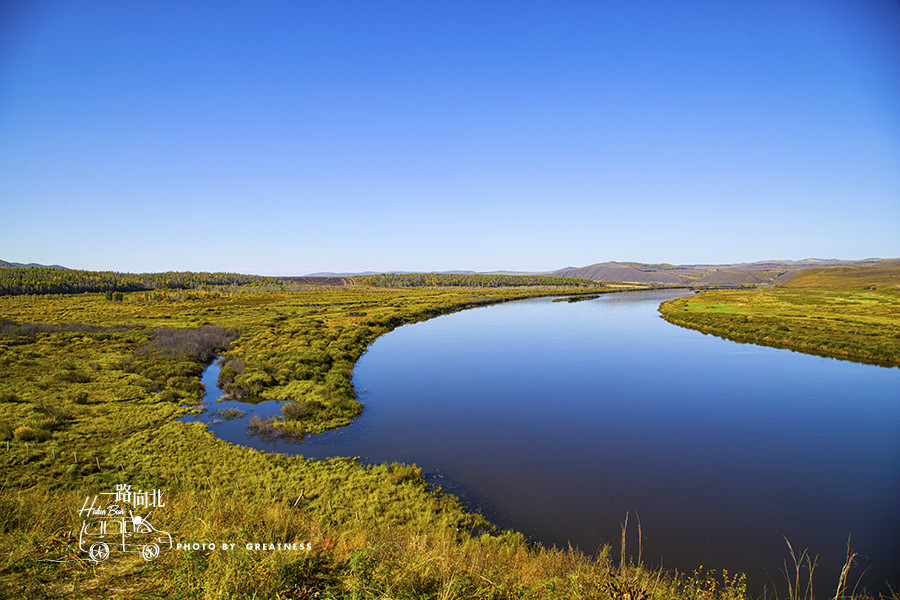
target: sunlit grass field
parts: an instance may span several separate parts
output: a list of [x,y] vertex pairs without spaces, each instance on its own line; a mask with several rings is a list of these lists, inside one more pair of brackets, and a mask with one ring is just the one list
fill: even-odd
[[889,289],[876,290],[767,288],[767,289],[708,291],[695,296],[666,302],[660,308],[661,315],[672,323],[733,340],[795,350],[808,353],[885,366],[900,366],[900,291]]

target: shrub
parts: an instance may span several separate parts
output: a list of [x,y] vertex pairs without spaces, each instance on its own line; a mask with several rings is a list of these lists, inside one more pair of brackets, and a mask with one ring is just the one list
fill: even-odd
[[24,441],[28,441],[37,439],[38,435],[35,430],[28,426],[20,426],[15,428],[12,433],[14,438]]
[[248,369],[244,378],[244,384],[251,394],[258,395],[261,391],[275,383],[275,379],[265,371],[257,369]]
[[270,439],[276,437],[276,433],[269,420],[265,420],[259,417],[254,415],[250,420],[247,426],[247,432],[251,437],[256,436],[262,439]]
[[155,336],[149,344],[141,347],[136,351],[136,355],[142,355],[153,354],[173,356],[186,356],[197,362],[206,364],[212,361],[215,357],[226,349],[237,336],[237,332],[213,326],[205,326],[198,329],[180,329],[165,327],[159,327],[154,329]]
[[401,484],[408,481],[415,482],[420,482],[424,481],[421,469],[414,464],[410,465],[394,462],[389,467],[389,480],[395,484]]
[[243,410],[236,408],[230,408],[222,413],[223,418],[230,421],[234,419],[243,418],[245,414]]
[[86,383],[92,381],[91,377],[87,374],[76,371],[66,371],[61,373],[57,373],[54,377],[55,380],[59,382],[76,383]]
[[299,420],[308,415],[312,412],[311,407],[302,401],[291,401],[293,402],[288,402],[281,407],[281,412],[285,420]]

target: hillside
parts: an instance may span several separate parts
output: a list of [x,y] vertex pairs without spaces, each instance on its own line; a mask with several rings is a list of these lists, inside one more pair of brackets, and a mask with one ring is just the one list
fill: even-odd
[[15,262],[11,262],[0,260],[0,269],[14,268],[18,269],[35,267],[38,268],[55,269],[64,270],[68,268],[57,264],[51,265],[45,265],[34,263],[29,263],[27,264]]
[[597,281],[623,281],[647,283],[656,283],[679,284],[686,283],[688,279],[688,273],[682,273],[677,268],[670,265],[661,266],[641,265],[633,263],[605,262],[579,268],[567,268],[552,272],[552,274],[564,277],[570,277],[591,279]]
[[790,273],[778,279],[775,285],[793,288],[837,288],[860,289],[900,289],[900,260],[887,260],[878,265],[854,266],[841,266],[810,269],[794,273]]

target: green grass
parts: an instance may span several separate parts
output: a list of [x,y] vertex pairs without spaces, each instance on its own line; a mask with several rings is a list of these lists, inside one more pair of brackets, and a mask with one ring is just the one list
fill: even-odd
[[900,291],[889,289],[859,291],[845,288],[822,289],[767,288],[754,290],[710,291],[691,297],[668,301],[660,306],[661,315],[672,323],[740,342],[747,342],[883,366],[900,366]]

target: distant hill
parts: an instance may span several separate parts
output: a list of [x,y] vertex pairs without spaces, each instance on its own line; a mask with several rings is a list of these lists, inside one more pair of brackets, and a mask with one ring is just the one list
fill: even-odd
[[565,277],[585,278],[597,281],[624,281],[631,282],[679,284],[687,282],[688,273],[678,273],[675,267],[668,265],[653,266],[634,263],[605,262],[578,268],[569,268],[553,271],[553,275]]
[[578,268],[571,267],[554,271],[550,274],[566,277],[588,278],[597,281],[615,281],[668,284],[727,286],[771,284],[785,284],[801,273],[812,270],[829,271],[836,267],[858,268],[863,267],[886,268],[893,264],[900,264],[898,260],[867,259],[860,261],[845,261],[833,259],[806,259],[798,261],[777,260],[721,265],[690,265],[650,264],[626,262],[605,262]]
[[27,268],[31,267],[57,269],[66,270],[67,268],[60,265],[45,265],[34,263],[22,264],[24,263],[10,262],[0,260],[0,268]]

